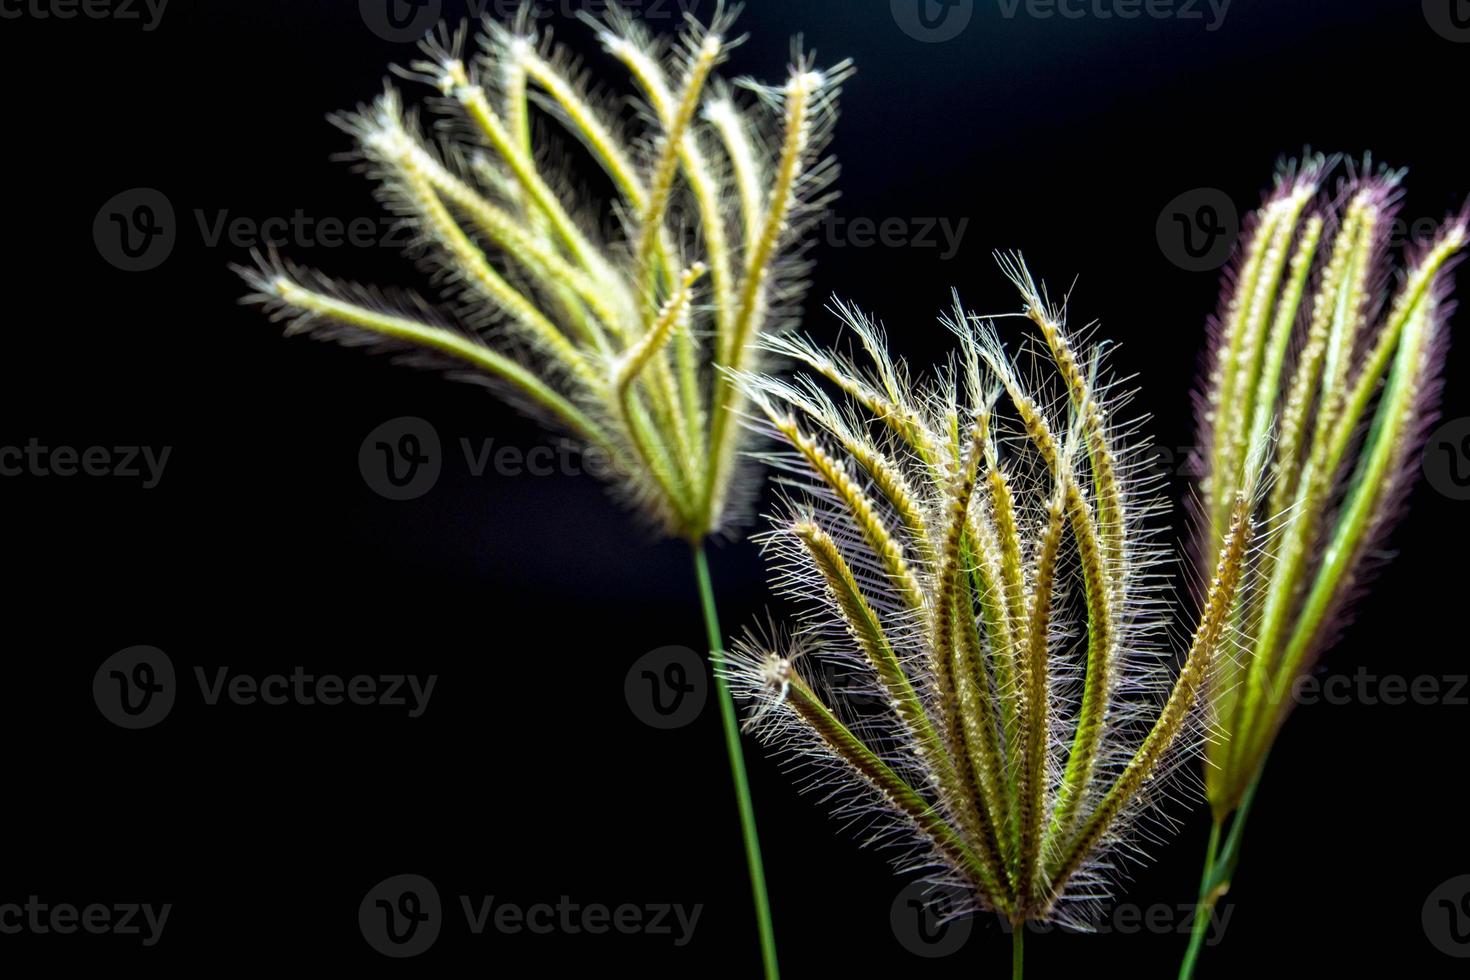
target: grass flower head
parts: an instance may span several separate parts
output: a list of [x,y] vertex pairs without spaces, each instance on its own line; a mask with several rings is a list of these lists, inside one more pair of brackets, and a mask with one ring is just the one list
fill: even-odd
[[767,343],[805,371],[790,381],[752,374],[743,380],[767,431],[785,445],[770,461],[786,475],[787,499],[765,541],[777,587],[804,610],[790,640],[752,635],[738,645],[731,675],[760,737],[804,764],[811,783],[842,798],[841,813],[864,826],[865,837],[900,846],[903,866],[926,871],[1015,923],[1054,919],[1086,926],[1089,901],[1104,897],[1118,856],[1132,849],[1139,817],[1161,798],[1166,777],[1199,741],[1195,700],[1229,637],[1228,608],[1251,551],[1250,489],[1239,492],[1227,538],[1181,670],[1173,671],[1164,557],[1150,530],[1161,507],[1144,472],[1139,423],[1118,417],[1127,400],[1103,367],[1103,349],[1072,332],[1017,259],[1004,260],[1039,339],[1023,357],[1006,351],[991,323],[957,309],[944,321],[958,340],[959,353],[937,379],[916,385],[903,362],[890,359],[880,328],[848,306],[838,309],[863,348],[866,367],[795,337]]
[[[1284,168],[1241,240],[1235,265],[1225,280],[1207,387],[1199,405],[1202,553],[1207,563],[1226,540],[1230,506],[1243,483],[1268,479],[1271,490],[1257,501],[1258,520],[1267,528],[1262,560],[1247,568],[1229,616],[1241,640],[1238,656],[1222,662],[1207,697],[1215,734],[1207,754],[1206,787],[1214,817],[1199,894],[1200,909],[1209,910],[1228,889],[1239,858],[1242,835],[1267,756],[1293,705],[1295,685],[1334,640],[1406,495],[1438,394],[1451,300],[1450,268],[1466,243],[1468,211],[1446,221],[1432,240],[1411,246],[1403,270],[1395,270],[1389,241],[1399,207],[1401,173],[1364,167],[1331,187],[1327,160],[1315,158]],[[1179,977],[1189,980],[1203,945],[1205,914],[1199,914]],[[1245,446],[1269,445],[1269,453],[1253,457]]]
[[[1258,520],[1272,527],[1266,557],[1249,570],[1231,616],[1247,641],[1240,657],[1226,664],[1210,699],[1220,735],[1210,746],[1207,783],[1210,802],[1220,818],[1239,808],[1291,706],[1293,685],[1332,640],[1379,544],[1401,509],[1439,388],[1454,258],[1467,242],[1466,214],[1450,219],[1433,240],[1412,247],[1403,271],[1394,271],[1389,235],[1399,208],[1401,172],[1362,170],[1333,187],[1321,158],[1284,170],[1243,237],[1236,266],[1226,280],[1212,351],[1212,366],[1200,416],[1204,547],[1207,562],[1228,532],[1231,508],[1242,482],[1260,479],[1253,466],[1269,465],[1270,492],[1260,498]],[[1269,441],[1272,450],[1258,465],[1247,458],[1247,445]]]
[[[466,50],[466,30],[440,30],[420,45],[424,56],[396,73],[424,90],[435,124],[427,130],[393,86],[370,104],[331,118],[355,140],[355,156],[378,186],[382,202],[417,234],[411,250],[427,267],[444,299],[445,313],[413,295],[340,282],[269,255],[242,272],[257,302],[294,332],[404,355],[409,362],[489,385],[512,402],[613,461],[619,488],[659,530],[690,542],[712,655],[718,660],[722,644],[703,541],[727,526],[738,507],[743,398],[734,375],[761,367],[759,341],[793,325],[806,282],[801,233],[822,211],[837,167],[824,156],[847,63],[822,71],[798,49],[784,83],[724,82],[716,71],[742,39],[729,34],[737,8],[719,3],[709,25],[692,19],[674,39],[654,39],[628,14],[610,2],[605,18],[581,17],[632,78],[635,124],[593,85],[571,54],[534,29],[529,5],[508,26],[486,18],[474,54]],[[718,689],[768,980],[779,972],[755,824],[732,702],[722,680]],[[582,191],[573,161],[592,164],[611,198],[598,203]]]
[[[442,314],[418,298],[396,299],[385,290],[342,283],[268,256],[244,273],[256,301],[298,333],[395,352],[469,380],[484,382],[577,441],[610,454],[628,497],[664,532],[696,542],[722,527],[730,510],[739,452],[741,397],[726,371],[757,368],[758,338],[790,326],[797,314],[806,271],[798,246],[801,230],[822,208],[836,166],[823,158],[847,65],[819,71],[810,56],[798,52],[784,84],[726,83],[715,72],[741,38],[729,35],[734,10],[721,7],[708,27],[693,20],[673,41],[657,40],[614,4],[605,20],[583,17],[633,79],[639,126],[626,127],[568,52],[534,30],[528,8],[509,26],[487,19],[474,56],[466,52],[466,33],[441,31],[421,45],[425,56],[397,73],[433,93],[426,104],[437,120],[431,136],[392,86],[371,104],[332,119],[355,140],[359,158],[387,206],[418,235],[412,250],[426,263],[449,308]],[[577,191],[569,161],[581,157],[598,165],[615,199],[596,203]],[[565,136],[578,150],[563,153]]]

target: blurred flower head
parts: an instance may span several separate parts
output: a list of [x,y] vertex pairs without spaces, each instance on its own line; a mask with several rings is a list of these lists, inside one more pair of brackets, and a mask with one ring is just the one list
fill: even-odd
[[[402,354],[412,363],[444,369],[456,377],[483,382],[584,445],[595,446],[615,460],[622,491],[661,531],[695,541],[722,528],[732,508],[743,402],[727,371],[758,367],[760,337],[791,326],[805,285],[800,231],[821,210],[836,167],[822,158],[847,64],[821,72],[808,55],[797,54],[784,84],[724,83],[714,71],[742,39],[730,36],[731,15],[721,4],[709,26],[693,21],[674,39],[655,39],[613,4],[604,19],[584,18],[632,78],[637,125],[629,125],[566,50],[535,32],[528,8],[508,26],[487,19],[475,53],[466,50],[466,32],[441,30],[421,46],[425,57],[397,73],[431,92],[432,134],[392,87],[371,104],[333,118],[356,141],[356,156],[379,186],[381,200],[418,236],[411,250],[429,270],[448,307],[444,313],[415,297],[339,282],[266,255],[243,273],[254,291],[248,296],[298,332]],[[599,168],[612,200],[591,201],[573,160]]]

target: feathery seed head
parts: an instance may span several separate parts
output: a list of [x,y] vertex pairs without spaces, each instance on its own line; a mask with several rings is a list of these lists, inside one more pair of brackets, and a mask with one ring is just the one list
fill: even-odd
[[[601,20],[584,15],[604,45],[631,73],[646,130],[634,136],[564,50],[537,33],[527,6],[508,25],[486,20],[477,56],[466,55],[466,30],[441,29],[421,45],[424,56],[396,73],[439,94],[427,104],[438,117],[432,140],[392,87],[370,104],[332,119],[356,141],[359,157],[385,205],[418,233],[413,248],[434,275],[451,315],[437,315],[421,300],[340,284],[265,255],[242,273],[254,290],[246,299],[322,338],[386,349],[492,386],[523,408],[612,457],[626,496],[664,532],[695,541],[722,528],[743,502],[737,472],[744,400],[728,372],[760,367],[760,339],[791,327],[806,283],[797,234],[822,207],[835,169],[822,159],[847,65],[817,73],[806,55],[797,55],[789,82],[746,105],[713,72],[742,38],[728,33],[738,7],[719,5],[709,26],[691,19],[674,40],[656,40],[615,3]],[[578,199],[571,174],[551,164],[532,116],[542,116],[574,138],[606,173],[618,199],[602,211]],[[620,234],[599,230],[599,218],[609,210],[621,218]]]
[[1221,819],[1239,806],[1291,707],[1291,686],[1330,641],[1368,561],[1411,485],[1410,471],[1436,396],[1450,302],[1450,270],[1466,239],[1466,213],[1450,219],[1433,240],[1413,248],[1395,286],[1387,236],[1399,203],[1401,171],[1352,169],[1336,189],[1328,186],[1330,163],[1319,157],[1285,167],[1242,239],[1234,269],[1226,276],[1200,417],[1201,553],[1212,562],[1228,530],[1233,504],[1250,483],[1270,481],[1269,493],[1254,494],[1252,508],[1266,532],[1263,558],[1248,569],[1231,611],[1241,656],[1221,662],[1210,686],[1210,710],[1220,735],[1210,746],[1207,788],[1212,807]]
[[[1018,258],[1006,257],[1001,265],[1019,288],[1039,337],[1022,356],[1006,350],[992,325],[957,308],[943,321],[956,336],[959,351],[939,377],[915,387],[904,364],[889,357],[880,327],[847,306],[836,307],[864,351],[865,364],[791,336],[767,340],[770,350],[794,361],[806,372],[788,380],[746,371],[739,381],[761,417],[751,421],[786,447],[768,458],[785,483],[786,503],[764,541],[777,588],[803,608],[794,634],[810,653],[795,659],[776,641],[753,637],[738,645],[725,670],[738,695],[752,707],[756,733],[805,767],[810,782],[837,792],[843,814],[885,843],[901,845],[904,866],[965,887],[975,904],[1014,920],[1057,919],[1086,927],[1086,904],[1106,894],[1106,878],[1165,779],[1200,742],[1193,705],[1213,660],[1230,641],[1225,611],[1251,554],[1252,522],[1240,504],[1181,673],[1173,679],[1167,642],[1171,621],[1151,530],[1160,507],[1145,472],[1139,422],[1117,417],[1127,400],[1103,370],[1101,350],[1067,328],[1063,309],[1048,302]],[[840,677],[841,684],[823,685],[824,666]]]

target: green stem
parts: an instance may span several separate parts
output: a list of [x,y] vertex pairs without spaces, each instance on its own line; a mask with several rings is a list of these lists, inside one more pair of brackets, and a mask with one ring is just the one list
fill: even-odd
[[1025,922],[1012,925],[1012,980],[1022,980],[1023,974]]
[[1200,891],[1189,944],[1179,972],[1179,980],[1190,980],[1193,974],[1196,961],[1204,940],[1208,916],[1205,912],[1207,900],[1205,890],[1212,876],[1222,834],[1223,818],[1217,818],[1213,821],[1200,882]]
[[778,980],[779,972],[772,921],[754,812],[744,762],[737,716],[733,699],[722,670],[724,658],[722,636],[718,620],[706,554],[702,542],[693,545],[695,567],[712,660],[715,668],[715,684],[718,695],[727,751],[739,809],[748,867],[760,935],[765,977],[769,980]]
[[[1238,862],[1244,829],[1264,768],[1264,761],[1252,779],[1233,814],[1224,814],[1216,816],[1210,837],[1189,946],[1180,968],[1179,980],[1191,980],[1196,962],[1218,900],[1228,891]],[[1230,818],[1230,828],[1222,849],[1219,844],[1226,818]]]

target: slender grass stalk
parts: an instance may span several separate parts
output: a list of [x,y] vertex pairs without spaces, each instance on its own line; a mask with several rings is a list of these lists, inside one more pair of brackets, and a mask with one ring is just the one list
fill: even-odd
[[[1220,900],[1228,891],[1239,859],[1242,837],[1259,782],[1259,773],[1257,779],[1250,784],[1235,811],[1225,819],[1214,816],[1189,944],[1180,971],[1180,980],[1187,980],[1192,976],[1214,909]],[[1225,836],[1224,825],[1228,819],[1229,833]],[[1225,838],[1224,848],[1219,848],[1222,834]]]
[[[729,34],[736,8],[719,3],[708,26],[691,18],[673,39],[656,39],[613,2],[604,18],[584,17],[604,47],[630,74],[644,131],[631,134],[616,99],[599,97],[571,54],[536,32],[529,4],[508,25],[485,19],[477,54],[467,51],[467,30],[440,28],[420,45],[424,57],[395,73],[438,94],[426,104],[440,118],[431,137],[395,88],[332,121],[354,139],[358,158],[390,210],[419,235],[411,247],[435,277],[452,312],[445,316],[420,299],[340,283],[267,254],[241,273],[253,291],[245,298],[288,324],[287,332],[379,349],[493,388],[510,401],[587,447],[602,449],[614,463],[617,491],[660,532],[691,542],[714,666],[722,666],[722,647],[702,543],[740,523],[751,492],[737,465],[745,437],[736,420],[748,406],[731,373],[764,368],[762,341],[796,324],[807,273],[797,238],[823,212],[837,167],[824,156],[848,62],[820,71],[810,55],[798,52],[783,85],[726,84],[716,71],[743,38]],[[760,931],[765,975],[779,975],[764,876],[733,704],[721,679],[720,702]],[[599,206],[581,199],[572,169],[555,165],[558,136],[570,137],[604,173],[617,198]]]
[[[1223,850],[1207,859],[1199,899],[1211,908],[1231,882],[1247,815],[1274,739],[1292,710],[1294,686],[1338,635],[1342,622],[1412,485],[1419,448],[1437,400],[1451,297],[1450,270],[1469,237],[1470,210],[1449,218],[1431,240],[1412,245],[1400,272],[1389,252],[1389,231],[1399,208],[1401,172],[1352,168],[1338,187],[1326,190],[1331,165],[1321,157],[1285,167],[1242,240],[1236,268],[1225,280],[1200,424],[1201,553],[1207,566],[1227,541],[1232,506],[1244,484],[1267,481],[1271,489],[1256,502],[1257,520],[1267,529],[1265,559],[1248,570],[1230,613],[1241,641],[1240,656],[1220,661],[1209,686],[1208,706],[1218,736],[1209,747],[1206,785],[1217,837],[1229,825]],[[1179,977],[1190,978],[1202,946],[1199,919]],[[1269,442],[1271,452],[1256,460],[1245,447]]]
[[1215,818],[1212,822],[1195,910],[1195,917],[1192,925],[1190,942],[1180,972],[1181,979],[1191,976],[1206,934],[1208,916],[1215,903],[1213,896],[1209,891],[1223,829],[1221,821]]
[[1024,973],[1024,937],[1025,931],[1024,926],[1012,928],[1012,974],[1013,980],[1022,980]]
[[766,344],[805,369],[791,381],[749,372],[736,379],[760,414],[750,422],[786,447],[766,457],[785,482],[786,502],[763,540],[776,587],[802,608],[792,628],[745,635],[724,667],[754,733],[781,751],[874,842],[899,847],[898,864],[971,897],[963,912],[990,910],[1010,923],[1014,976],[1022,973],[1026,923],[1043,919],[1087,928],[1138,825],[1171,785],[1168,775],[1201,744],[1201,715],[1194,707],[1216,657],[1228,655],[1234,591],[1255,559],[1252,486],[1240,489],[1228,541],[1204,590],[1193,642],[1176,677],[1163,641],[1171,625],[1159,564],[1166,557],[1149,537],[1161,509],[1144,474],[1140,422],[1116,417],[1125,400],[1102,369],[1101,348],[1072,333],[1017,257],[1001,264],[1021,292],[1038,338],[1024,358],[1007,352],[992,324],[959,308],[945,320],[960,348],[937,379],[919,384],[889,354],[880,328],[848,307],[837,308],[871,362],[866,366],[797,338],[774,338]]
[[726,676],[723,634],[719,625],[713,589],[704,544],[694,545],[693,554],[697,580],[715,674],[715,681],[727,751],[741,821],[744,844],[760,936],[765,976],[773,978],[779,976],[777,953],[756,820],[741,745],[738,715]]

